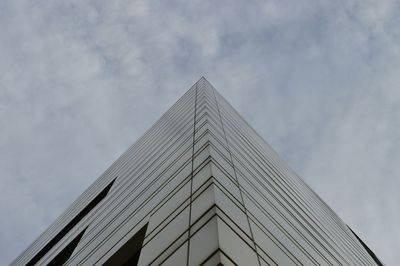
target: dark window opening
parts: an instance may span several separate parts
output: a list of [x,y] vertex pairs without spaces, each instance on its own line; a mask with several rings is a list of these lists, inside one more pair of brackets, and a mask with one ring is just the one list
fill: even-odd
[[70,242],[57,256],[51,260],[51,262],[46,266],[58,266],[62,265],[69,259],[79,242],[85,232],[86,228]]
[[92,201],[73,218],[59,233],[55,236],[36,254],[25,266],[32,266],[38,262],[43,256],[63,238],[71,229],[75,226],[93,209],[105,198],[112,186],[115,180],[115,178],[111,183],[104,188]]
[[362,245],[364,248],[368,253],[374,260],[377,264],[377,265],[382,266],[383,266],[383,265],[377,257],[373,252],[373,251],[369,249],[369,248],[355,233],[349,226],[347,226],[353,234],[358,240]]
[[102,265],[104,266],[134,266],[138,265],[139,258],[146,232],[147,224],[143,227],[129,240],[115,253]]

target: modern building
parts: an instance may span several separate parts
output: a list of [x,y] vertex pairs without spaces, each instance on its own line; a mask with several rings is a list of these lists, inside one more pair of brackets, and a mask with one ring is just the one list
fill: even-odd
[[114,163],[36,240],[11,265],[222,265],[382,265],[373,253],[327,205],[281,160],[277,154],[245,121],[213,87],[206,79],[201,78],[132,146]]

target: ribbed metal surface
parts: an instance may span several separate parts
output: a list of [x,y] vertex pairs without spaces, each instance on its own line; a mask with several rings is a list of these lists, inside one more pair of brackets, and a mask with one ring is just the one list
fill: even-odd
[[14,261],[12,265],[25,265],[72,221],[109,184],[115,180],[107,195],[40,259],[38,264],[45,266],[85,229],[84,233],[65,265],[102,265],[141,229],[148,224],[138,265],[215,265],[219,263],[230,265],[376,265],[374,260],[346,225],[279,157],[267,144],[205,79],[201,79],[175,104],[89,188],[29,247]]

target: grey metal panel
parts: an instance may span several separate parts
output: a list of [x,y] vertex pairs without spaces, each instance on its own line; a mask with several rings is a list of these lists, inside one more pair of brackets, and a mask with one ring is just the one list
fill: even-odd
[[11,265],[24,265],[33,257],[79,213],[108,184],[115,179],[114,184],[105,198],[41,258],[38,264],[47,264],[83,230],[87,228],[66,265],[101,265],[147,224],[147,229],[138,265],[215,265],[219,263],[229,265],[377,265],[374,260],[341,219],[281,160],[277,154],[247,123],[213,87],[207,80],[201,77],[153,126],[107,169],[103,175],[91,186],[36,240]]

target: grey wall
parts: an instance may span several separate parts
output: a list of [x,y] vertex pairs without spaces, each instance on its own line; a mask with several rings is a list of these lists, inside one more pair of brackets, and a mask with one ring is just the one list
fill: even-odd
[[214,265],[220,262],[226,265],[330,265],[358,264],[376,265],[372,258],[343,222],[279,157],[203,77],[175,104],[91,186],[23,253],[14,261],[12,265],[24,265],[79,213],[108,185],[115,180],[106,197],[76,224],[73,228],[44,255],[38,264],[47,264],[78,235],[86,230],[66,265],[101,265],[142,228],[148,224],[138,265],[160,264],[171,265],[196,265],[203,263]]

